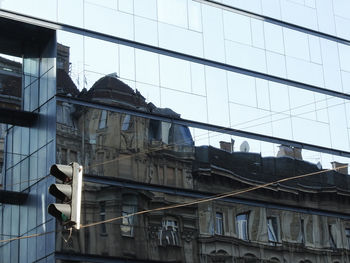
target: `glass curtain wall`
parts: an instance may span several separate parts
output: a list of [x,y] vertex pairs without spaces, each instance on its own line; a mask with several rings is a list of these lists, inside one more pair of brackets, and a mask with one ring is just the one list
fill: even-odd
[[[338,42],[326,37],[316,37],[313,33],[301,32],[290,26],[286,27],[274,24],[259,17],[240,13],[207,4],[206,1],[180,0],[159,0],[105,1],[83,0],[77,1],[73,4],[68,1],[39,1],[29,4],[22,0],[13,1],[3,0],[0,7],[6,10],[11,10],[53,21],[78,27],[183,53],[225,63],[316,86],[349,94],[350,50],[349,43]],[[222,1],[227,5],[248,10],[256,8],[256,12],[313,30],[349,39],[345,29],[349,23],[350,19],[345,10],[350,7],[343,1],[296,1],[282,0],[278,1],[258,0],[247,3],[243,1],[235,1],[235,5],[228,1]]]
[[[349,121],[348,116],[349,104],[347,100],[270,81],[205,65],[154,53],[109,42],[64,32],[59,32],[57,41],[69,47],[72,64],[70,74],[77,87],[89,89],[100,79],[112,73],[119,79],[141,94],[146,100],[161,108],[170,108],[181,115],[185,119],[234,128],[246,131],[347,151],[350,149],[349,136]],[[215,136],[205,135],[195,129],[191,129],[197,145],[210,143],[219,146],[219,141]],[[270,149],[269,155],[276,155],[276,150]],[[256,150],[263,152],[267,150]]]
[[[177,123],[178,118],[280,138],[346,152],[350,152],[350,47],[349,43],[350,5],[342,1],[304,0],[216,1],[226,5],[254,12],[257,16],[211,4],[203,0],[76,0],[40,0],[33,2],[21,0],[2,0],[0,9],[54,22],[66,29],[57,31],[57,70],[51,55],[47,61],[30,58],[25,58],[24,98],[23,109],[42,113],[38,126],[31,128],[9,128],[6,150],[14,154],[19,151],[27,157],[8,154],[4,187],[13,190],[30,190],[28,206],[3,206],[2,233],[9,235],[34,234],[54,228],[54,220],[46,218],[43,204],[50,198],[46,196],[48,166],[55,162],[62,164],[77,161],[84,166],[86,174],[83,201],[83,225],[110,218],[125,216],[129,217],[76,231],[67,243],[63,240],[70,235],[57,226],[56,251],[139,259],[185,261],[191,262],[247,259],[261,255],[227,252],[234,250],[225,246],[225,237],[242,239],[239,244],[248,247],[248,241],[261,242],[269,252],[267,217],[279,218],[281,243],[304,244],[317,249],[348,248],[343,232],[350,227],[348,217],[338,211],[347,212],[347,197],[341,198],[339,192],[346,196],[348,191],[348,158],[319,151],[314,151],[227,134],[224,129],[212,130]],[[133,212],[196,200],[191,197],[146,190],[137,192],[102,180],[128,180],[132,182],[204,192],[213,195],[245,189],[260,184],[267,184],[264,190],[259,188],[254,198],[243,192],[243,199],[285,203],[296,209],[281,207],[268,208],[255,202],[242,204],[241,200],[211,202],[134,216]],[[39,236],[34,243],[29,239],[8,243],[1,248],[5,259],[28,256],[33,261],[44,257],[53,251],[52,237]],[[246,234],[242,237],[235,228],[238,215],[246,215]],[[222,238],[213,235],[216,212],[222,215]],[[42,89],[56,84],[59,101],[49,100],[55,93],[55,89]],[[292,24],[273,23],[258,15],[263,15]],[[298,262],[309,257],[305,256],[294,255],[290,262]],[[18,215],[29,215],[18,228]],[[332,245],[323,237],[332,234]],[[90,31],[89,36],[84,35],[80,29]],[[141,113],[152,114],[157,117],[146,117]],[[276,255],[277,259],[283,262],[283,255]],[[304,235],[300,222],[306,225]],[[294,25],[305,27],[302,32]],[[328,261],[344,260],[334,257]],[[338,171],[324,170],[333,167]],[[276,260],[271,256],[265,260]]]
[[[350,146],[349,135],[348,99],[337,99],[337,95],[328,96],[321,93],[302,90],[303,84],[349,95],[350,66],[349,62],[350,50],[349,43],[314,35],[311,31],[300,32],[291,26],[287,27],[264,21],[260,18],[200,2],[187,0],[109,1],[77,1],[73,4],[65,1],[52,1],[48,10],[48,2],[39,1],[34,5],[19,1],[6,1],[1,2],[1,8],[18,12],[69,25],[182,53],[266,74],[257,78],[225,71],[219,68],[211,68],[184,60],[168,57],[137,49],[105,43],[95,39],[84,38],[80,35],[62,35],[59,41],[68,46],[75,40],[76,47],[71,49],[72,59],[72,74],[79,89],[91,87],[100,74],[104,75],[114,72],[120,77],[133,82],[132,87],[140,90],[147,89],[149,100],[161,107],[165,105],[174,108],[174,104],[179,98],[194,102],[198,109],[188,118],[229,127],[245,128],[252,126],[250,115],[263,120],[258,125],[261,133],[348,151]],[[349,18],[342,10],[348,8],[347,3],[330,1],[291,1],[283,0],[270,2],[263,0],[258,4],[224,1],[225,4],[273,17],[292,23],[289,17],[299,17],[297,25],[301,24],[307,29],[336,35],[337,31],[342,32],[340,24],[345,26]],[[324,24],[333,20],[333,30],[324,28]],[[279,77],[290,81],[281,85]],[[187,117],[186,112],[182,111],[183,117]],[[98,58],[104,59],[99,63]]]
[[[284,146],[265,143],[265,147],[260,147],[261,142],[198,129],[199,134],[216,138],[220,144],[198,143],[199,139],[194,139],[191,129],[171,121],[143,117],[130,111],[136,107],[145,113],[151,108],[156,112],[154,105],[146,104],[139,94],[128,88],[112,74],[97,81],[97,85],[90,89],[90,97],[70,103],[71,97],[59,96],[56,110],[63,113],[57,119],[57,162],[62,164],[77,161],[84,166],[85,173],[82,208],[82,229],[74,232],[68,242],[64,241],[70,234],[57,225],[56,250],[65,253],[92,254],[98,259],[105,256],[124,257],[146,260],[161,260],[198,261],[202,258],[220,257],[211,253],[214,239],[215,246],[228,249],[225,239],[229,239],[242,250],[252,242],[263,244],[268,252],[274,246],[286,246],[283,242],[306,245],[323,250],[330,245],[318,237],[328,235],[322,225],[327,222],[333,226],[335,233],[346,232],[345,228],[350,224],[350,217],[337,213],[346,210],[346,204],[337,192],[348,192],[349,178],[342,169],[337,172],[324,169],[318,160],[310,161],[315,156],[329,161],[338,157]],[[272,217],[281,225],[274,227],[274,235],[279,238],[271,242],[270,223]],[[337,248],[347,248],[347,243],[337,235]],[[115,83],[113,99],[109,86],[96,86],[102,83]],[[278,150],[277,157],[272,157],[262,149],[274,149]],[[167,109],[162,116],[169,119],[177,113]],[[225,196],[214,201],[209,199],[205,201],[200,193],[212,197]],[[302,256],[286,248],[289,255],[296,259]],[[324,199],[320,196],[330,189],[337,189]],[[238,260],[238,252],[229,255]],[[124,97],[127,91],[134,99]],[[244,218],[243,230],[238,227]],[[125,181],[129,183],[129,188],[123,187]],[[241,145],[236,147],[234,143],[243,141]],[[125,108],[125,102],[130,102],[129,107]],[[304,251],[304,257],[312,255]],[[142,187],[133,185],[140,182]],[[201,250],[196,246],[202,243]],[[284,256],[275,253],[280,259]],[[308,227],[303,228],[301,221]],[[316,208],[322,205],[322,211]],[[304,200],[311,200],[308,205]],[[264,186],[256,188],[255,184]]]
[[[31,262],[39,260],[53,260],[55,220],[47,216],[46,210],[48,203],[52,202],[52,198],[47,193],[48,186],[53,183],[52,179],[47,177],[49,173],[49,167],[55,162],[56,110],[54,98],[56,91],[56,78],[55,53],[56,41],[55,32],[51,32],[50,39],[45,43],[36,55],[24,53],[22,65],[23,70],[22,79],[22,109],[40,114],[38,119],[32,127],[28,128],[8,125],[6,132],[4,155],[5,159],[3,170],[3,190],[28,193],[28,197],[25,203],[21,205],[2,204],[0,215],[1,219],[0,230],[2,240],[16,238],[12,242],[0,242],[0,262]],[[26,238],[22,239],[17,237],[30,236],[34,235],[31,239]],[[37,50],[38,45],[32,49]],[[27,50],[31,50],[29,45]]]

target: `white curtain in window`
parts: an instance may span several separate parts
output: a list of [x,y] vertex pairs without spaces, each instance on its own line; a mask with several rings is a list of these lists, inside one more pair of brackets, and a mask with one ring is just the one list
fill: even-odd
[[223,214],[221,213],[216,213],[216,227],[215,234],[222,235],[223,235]]
[[275,229],[276,225],[276,219],[274,218],[268,218],[267,222],[268,226],[268,237],[269,241],[274,242],[278,242],[277,235],[277,229]]
[[248,215],[246,214],[241,214],[236,217],[236,225],[238,238],[245,240],[248,240]]

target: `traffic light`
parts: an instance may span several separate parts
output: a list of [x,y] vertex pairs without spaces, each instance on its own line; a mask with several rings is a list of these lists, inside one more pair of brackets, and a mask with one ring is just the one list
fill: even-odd
[[80,226],[81,204],[82,187],[82,183],[83,167],[74,161],[72,164],[66,165],[55,164],[51,166],[50,170],[50,174],[54,176],[62,182],[62,184],[54,184],[50,185],[49,189],[49,193],[55,197],[63,203],[53,203],[48,206],[48,213],[55,217],[57,219],[67,228],[73,227],[79,230]]

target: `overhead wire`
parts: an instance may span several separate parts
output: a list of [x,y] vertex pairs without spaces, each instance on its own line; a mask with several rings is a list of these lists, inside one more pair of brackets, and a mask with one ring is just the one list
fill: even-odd
[[[163,150],[165,150],[174,146],[176,146],[175,142],[174,144],[164,144],[154,148],[155,149],[142,151],[136,153],[125,155],[121,157],[119,156],[111,160],[105,161],[100,163],[94,164],[87,166],[87,168],[90,168],[107,164],[122,160],[131,158],[135,156],[157,152]],[[6,188],[7,187],[33,181],[39,181],[39,179],[34,179],[30,180],[22,181],[16,183],[10,184],[6,184]],[[251,121],[255,121],[264,118],[270,117],[270,116],[283,113],[284,111],[280,111],[282,112],[278,112],[271,114],[273,115],[268,115],[252,120]],[[247,127],[248,128],[254,127],[256,126],[265,124],[271,122],[265,122],[267,123],[262,123],[255,125]],[[297,115],[293,115],[293,116],[297,116],[309,113],[315,111],[311,111],[307,112],[301,113]],[[309,105],[309,104],[305,104],[292,109],[294,109],[304,107]],[[339,106],[345,103],[341,103],[330,106],[329,107]],[[225,128],[221,128],[214,132],[219,132],[225,130]],[[212,138],[216,136],[221,136],[216,134],[212,134],[209,138]],[[289,116],[284,118],[279,119],[277,120],[281,120],[291,117]],[[245,123],[250,122],[250,121],[246,121],[248,122],[243,122]],[[329,108],[327,107],[326,107],[322,109]],[[290,111],[291,110],[286,110],[286,111]],[[311,102],[310,105],[313,104]],[[206,136],[206,133],[205,135],[202,136]]]
[[[153,211],[158,211],[170,209],[179,207],[188,206],[195,204],[212,201],[220,199],[227,197],[236,195],[247,192],[262,188],[278,183],[308,176],[324,172],[330,171],[336,169],[328,169],[326,170],[322,170],[318,172],[287,178],[282,179],[272,182],[261,185],[256,186],[239,191],[229,192],[230,193],[221,194],[208,198],[201,199],[194,201],[182,204],[180,204],[153,209],[136,212],[136,213],[118,217],[86,225],[81,226],[81,228],[85,228],[91,226],[109,222],[128,217],[141,214],[149,213]],[[290,110],[295,109],[301,108],[306,106],[314,104],[324,100],[319,100],[311,103],[298,106],[294,108],[260,117],[237,125],[245,124],[251,122],[261,119],[270,117],[274,115],[280,114],[285,112],[289,112]],[[177,144],[169,144],[167,145],[161,145],[157,150],[157,148],[147,151],[135,153],[132,155],[144,154],[155,152],[163,149],[170,148]],[[125,155],[127,156],[120,157],[101,163],[89,166],[90,168],[96,166],[105,164],[119,160],[125,158],[130,158],[131,155]],[[22,181],[17,183],[11,184],[13,185],[22,184],[26,182],[37,181],[43,179],[47,176],[41,178]],[[341,105],[347,103],[345,102],[325,107],[323,109]],[[306,114],[312,112],[316,112],[313,110],[311,111],[302,113],[292,116],[297,116]],[[27,236],[27,238],[42,235],[43,234],[39,234]],[[225,130],[225,127],[216,131],[219,132]],[[263,124],[257,124],[248,128],[260,125]],[[8,239],[8,241],[16,240],[15,239]],[[219,135],[214,134],[211,137]],[[2,240],[0,242],[8,242]],[[336,168],[340,170],[340,167]],[[10,186],[7,183],[6,186]],[[330,100],[326,98],[325,100]],[[24,238],[23,236],[19,238]],[[285,118],[289,118],[289,116]],[[266,123],[270,123],[270,121]]]
[[[271,185],[276,184],[287,181],[313,175],[322,173],[337,169],[328,169],[315,172],[311,173],[282,179],[264,184],[241,190],[237,190],[235,191],[217,195],[209,198],[205,198],[181,204],[174,205],[141,211],[134,213],[105,220],[80,226],[84,228],[110,222],[129,217],[136,215],[139,215],[156,211],[160,211],[165,210],[187,206],[218,200],[227,197],[229,197],[248,192],[258,189],[267,187]],[[0,240],[0,242],[8,242],[19,239],[35,237],[55,232],[56,231],[47,232],[25,236],[12,238],[4,240]],[[162,145],[158,148],[143,152],[135,153],[133,154],[143,154],[155,152],[164,149],[173,147],[175,144],[171,145]],[[249,122],[255,121],[264,118],[270,117],[274,115],[283,113],[284,112],[275,113],[248,121]],[[118,158],[94,165],[90,166],[91,167],[105,164],[116,161],[122,157],[118,157]],[[46,176],[39,179],[35,179],[22,181],[11,185],[26,183],[27,182],[40,180],[48,176]],[[345,103],[346,102],[326,107],[327,108],[337,106]],[[128,158],[132,157],[129,154],[121,158]],[[295,108],[299,108],[307,106],[306,104],[299,106]],[[218,132],[224,130],[225,128],[218,130]],[[306,113],[301,113],[297,115],[308,114]],[[343,167],[338,167],[338,170]],[[313,110],[308,112],[314,112]],[[217,136],[216,134],[211,136]],[[285,110],[290,111],[291,109]],[[313,102],[309,104],[314,104]],[[248,123],[246,122],[241,124]]]
[[[348,167],[349,166],[345,165],[336,168],[323,170],[318,171],[300,175],[280,179],[275,181],[253,186],[245,189],[237,190],[233,191],[212,196],[212,197],[198,199],[196,200],[180,204],[171,205],[162,207],[145,210],[133,213],[104,220],[102,220],[92,223],[81,225],[80,228],[82,229],[98,225],[115,221],[121,219],[153,212],[166,210],[188,206],[222,199],[228,197],[230,197],[249,192],[259,189],[268,187],[273,185],[292,180],[306,177],[323,173]],[[47,231],[49,232],[44,232],[31,235],[23,236],[0,240],[0,243],[3,243],[21,239],[30,238],[44,235],[57,232],[59,231]]]
[[[117,157],[111,160],[106,161],[88,166],[86,167],[90,168],[110,163],[117,161],[121,159],[125,159],[130,158],[136,155],[146,154],[158,151],[176,146],[175,142],[174,144],[161,145],[159,148],[155,148],[151,150],[148,150],[127,155],[121,157]],[[281,114],[304,107],[332,99],[333,98],[327,98],[310,103],[297,106],[293,108],[278,112],[276,112],[257,118],[240,123],[234,125],[237,126],[242,125],[247,123],[252,122],[271,117],[275,115]],[[291,115],[275,120],[248,126],[241,129],[247,129],[274,122],[274,121],[278,121],[286,119],[293,117],[297,117],[306,114],[311,113],[316,111],[312,110],[304,112],[297,114]],[[197,141],[202,139],[197,138],[204,136],[203,139],[216,137],[221,136],[221,134],[213,134],[208,136],[209,133],[219,133],[225,130],[225,129],[232,128],[232,124],[229,128],[221,128],[214,131],[208,131],[208,135],[207,133],[194,137]],[[324,107],[324,108],[317,109],[317,111],[345,104],[347,102],[343,102],[333,105]]]
[[[135,153],[125,155],[121,157],[119,156],[113,159],[106,161],[105,161],[87,166],[87,168],[91,168],[107,164],[111,163],[125,159],[128,159],[138,155],[148,154],[156,152],[163,150],[169,149],[177,145],[177,144],[181,144],[181,141],[180,143],[166,144],[160,145],[159,147],[155,147],[154,149],[142,151]],[[212,134],[212,135],[207,138],[211,138],[219,136],[222,136],[219,134]],[[247,127],[247,128],[251,128],[256,126],[265,124],[271,122],[267,122],[265,123],[261,123],[257,125]],[[214,132],[219,132],[225,130],[225,128],[223,128]],[[284,118],[279,119],[277,120],[282,120],[288,118],[289,118],[289,116]],[[206,133],[205,135],[203,134],[202,136],[206,136]],[[215,131],[210,131],[213,132]]]
[[[328,101],[332,99],[336,99],[333,97],[331,98],[327,98],[313,102],[297,106],[296,107],[284,110],[285,111],[272,112],[269,114],[256,118],[242,122],[229,126],[229,128],[233,128],[234,125],[235,129],[237,126],[241,126],[241,125],[253,122],[263,119],[270,118],[276,115],[280,115],[281,114],[286,115],[285,117],[273,120],[270,120],[265,122],[252,125],[241,128],[239,129],[248,129],[252,128],[266,124],[268,124],[286,119],[288,119],[294,117],[299,117],[303,115],[319,111],[337,106],[343,105],[345,104],[349,104],[350,102],[343,102],[336,104],[335,104],[314,110],[303,112],[296,114],[284,114],[287,112],[298,109],[318,103],[325,101]],[[207,133],[218,132],[223,130],[225,129],[219,129],[216,131],[210,131]],[[220,134],[216,134],[208,137],[211,138],[217,136],[221,136]],[[207,134],[203,134],[200,136],[207,136]]]
[[47,231],[49,232],[45,232],[29,235],[25,236],[21,236],[7,239],[3,240],[0,240],[0,243],[4,243],[13,241],[18,240],[30,238],[41,236],[57,232],[55,231]]
[[[135,153],[123,156],[124,157],[117,157],[111,160],[105,161],[104,162],[87,166],[87,168],[90,168],[110,163],[124,159],[130,158],[136,155],[140,155],[155,152],[176,146],[175,142],[174,144],[162,145],[157,148],[150,150]],[[334,99],[332,96],[331,98],[327,98],[301,105],[282,111],[277,112],[273,112],[270,114],[262,116],[257,118],[236,124],[234,126],[238,126],[263,119],[272,117],[272,116],[280,114],[308,106],[321,102],[325,101],[329,101],[330,99]],[[282,120],[287,119],[291,117],[297,117],[306,114],[316,112],[313,110],[308,111],[300,113],[299,114],[291,115],[278,119],[244,127],[243,129],[247,129],[256,127],[261,125],[268,124],[273,122]],[[217,137],[222,135],[220,134],[213,134],[209,136],[207,133],[195,137],[195,141],[199,141],[203,139],[197,137],[201,137],[204,136],[203,140],[204,139]],[[22,181],[11,184],[6,184],[6,187],[22,184],[28,182],[40,180],[41,179],[33,179],[31,180]],[[334,105],[323,107],[325,108],[320,108],[315,111],[317,111],[337,106],[342,105],[348,102],[342,102]],[[219,133],[225,130],[225,128],[222,128],[215,131],[208,131],[208,133]],[[12,154],[16,154],[26,156],[26,155],[18,153],[8,153]],[[228,128],[232,128],[232,124],[231,126]]]
[[336,168],[323,170],[318,171],[300,175],[284,178],[275,181],[262,184],[241,190],[236,190],[229,192],[216,195],[206,198],[199,199],[192,201],[186,203],[173,205],[157,208],[145,210],[133,213],[126,215],[100,221],[84,225],[81,225],[81,228],[84,228],[114,221],[120,219],[152,212],[165,210],[182,207],[189,206],[196,204],[213,201],[225,198],[230,197],[249,192],[276,184],[282,183],[288,181],[302,178],[307,177],[314,175],[320,174],[334,170],[337,170],[343,168],[348,167],[348,165],[344,165]]
[[4,184],[5,187],[7,187],[19,185],[26,183],[37,181],[36,182],[42,181],[41,180],[46,178],[50,176],[48,175],[35,179],[25,180],[23,180],[19,182],[8,184]]

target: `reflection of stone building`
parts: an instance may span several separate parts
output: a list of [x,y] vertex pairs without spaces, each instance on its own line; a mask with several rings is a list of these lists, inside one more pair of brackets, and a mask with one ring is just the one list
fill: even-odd
[[[66,243],[59,233],[55,249],[85,255],[168,262],[236,262],[298,262],[349,262],[350,240],[349,181],[348,176],[334,171],[271,185],[266,188],[240,194],[238,198],[212,201],[166,210],[161,210],[83,229]],[[142,183],[193,191],[193,198],[156,191],[137,190],[110,185],[86,182],[84,187],[82,219],[84,224],[96,222],[110,218],[129,215],[135,212],[193,201],[201,193],[215,194],[236,191],[289,177],[320,171],[316,165],[303,161],[299,150],[281,147],[278,157],[262,158],[260,154],[236,152],[231,153],[233,145],[227,145],[221,149],[210,147],[195,147],[187,127],[99,108],[76,106],[66,102],[60,102],[57,107],[57,163],[66,163],[77,161],[83,165],[86,173],[97,177],[126,179]],[[147,103],[140,93],[134,91],[112,74],[102,78],[88,91],[79,92],[69,76],[68,48],[61,48],[57,81],[58,93],[89,101],[175,117],[180,116],[169,109],[156,108],[153,104]],[[7,88],[13,86],[20,87],[20,80],[16,77],[2,77],[2,91],[14,92],[19,90]],[[20,93],[10,94],[3,92],[1,104],[10,99],[15,107],[20,107]],[[12,72],[21,65],[2,59],[2,67],[12,67]]]
[[[19,109],[21,108],[21,64],[4,58],[0,56],[0,108]],[[6,128],[6,124],[0,124],[0,180],[1,178],[1,174],[3,163],[4,140],[5,136]],[[1,182],[0,185],[1,188]]]
[[[63,103],[58,105],[57,142],[58,162],[65,163],[76,160],[84,165],[85,172],[96,175],[129,179],[140,182],[172,186],[182,188],[192,189],[192,165],[194,154],[193,142],[188,128],[181,126],[110,111],[79,107],[73,108],[69,104]],[[186,255],[179,245],[182,241],[179,233],[187,233],[187,241],[196,228],[196,210],[185,208],[172,211],[153,213],[147,216],[135,216],[110,224],[103,224],[97,227],[81,231],[85,243],[78,252],[102,254],[121,257],[142,258],[164,260],[171,258],[179,262]],[[179,202],[183,198],[170,196],[154,192],[135,191],[108,186],[85,183],[84,190],[83,216],[85,224],[142,210]],[[112,74],[100,79],[89,91],[80,93],[81,98],[144,111],[168,115],[178,115],[168,109],[160,109],[151,104],[147,104],[144,98],[122,82]],[[191,243],[184,242],[183,246],[187,246],[189,251],[196,251]],[[167,246],[174,247],[173,252],[169,254]],[[96,240],[96,245],[92,244],[86,240]],[[123,249],[116,249],[115,244],[120,244]],[[183,215],[180,219],[179,214]]]
[[197,189],[217,193],[236,191],[290,177],[312,173],[316,173],[315,175],[270,185],[268,187],[240,194],[243,199],[233,204],[223,202],[205,203],[198,206],[199,220],[199,233],[198,243],[203,262],[349,262],[348,252],[350,248],[349,193],[350,195],[349,179],[346,175],[335,172],[330,172],[319,174],[320,170],[314,164],[288,157],[268,157],[262,158],[260,154],[235,152],[231,153],[211,147],[198,147],[196,151],[196,156],[193,171],[194,181]]
[[[59,239],[58,249],[77,253],[168,262],[349,262],[350,235],[349,180],[346,175],[334,171],[270,185],[266,188],[240,194],[238,198],[196,204],[134,216],[84,229],[67,244]],[[291,155],[281,153],[280,157],[262,158],[260,154],[241,152],[231,152],[211,147],[194,147],[188,128],[163,122],[111,111],[62,103],[58,105],[57,142],[57,156],[60,163],[76,161],[84,165],[85,173],[101,177],[126,179],[144,183],[180,188],[214,194],[236,191],[284,178],[320,171],[316,165],[301,160],[301,152]],[[144,210],[184,203],[193,199],[179,195],[128,189],[109,185],[85,183],[83,201],[83,225]],[[75,93],[62,91],[85,100],[171,116],[179,116],[168,109],[160,109],[151,104],[147,104],[142,96],[120,81],[114,73],[102,78],[87,92]]]
[[0,107],[5,108],[20,109],[21,105],[21,82],[22,66],[20,63],[16,62],[0,57]]

